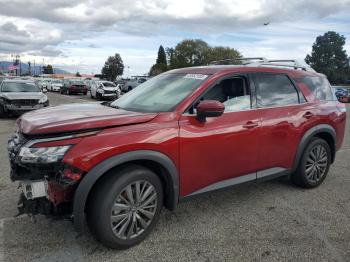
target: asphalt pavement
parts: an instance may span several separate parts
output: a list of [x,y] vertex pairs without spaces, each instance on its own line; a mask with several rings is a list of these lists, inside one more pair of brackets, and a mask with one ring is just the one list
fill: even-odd
[[[7,154],[7,141],[14,129],[15,119],[0,119],[0,261],[157,261],[345,261],[350,261],[350,123],[348,114],[345,140],[342,149],[338,152],[335,163],[331,167],[328,176],[323,184],[315,189],[309,190],[297,188],[284,179],[280,179],[257,184],[242,185],[223,191],[206,194],[181,202],[176,211],[172,212],[163,209],[159,223],[149,237],[138,246],[122,251],[108,249],[96,242],[89,234],[79,235],[75,232],[71,221],[54,220],[41,216],[29,217],[25,215],[14,217],[17,213],[16,209],[19,192],[16,183],[12,183],[9,178],[9,164]],[[70,96],[48,93],[52,105],[92,101],[88,96]],[[346,106],[349,113],[350,104]]]

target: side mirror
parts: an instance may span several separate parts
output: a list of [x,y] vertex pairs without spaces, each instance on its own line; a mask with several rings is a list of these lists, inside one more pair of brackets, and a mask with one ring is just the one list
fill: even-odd
[[197,107],[196,109],[197,111],[197,119],[201,122],[205,122],[207,116],[208,117],[216,117],[221,116],[224,112],[225,108],[224,104],[218,101],[212,100],[205,100],[201,102],[200,102]]

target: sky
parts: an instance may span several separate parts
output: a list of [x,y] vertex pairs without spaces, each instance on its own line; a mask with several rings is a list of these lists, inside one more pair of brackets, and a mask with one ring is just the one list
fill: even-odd
[[[184,39],[202,39],[212,46],[226,46],[237,49],[245,57],[266,57],[270,59],[297,59],[302,62],[311,49],[316,37],[328,31],[335,31],[345,36],[347,40],[345,48],[350,56],[350,0],[199,0],[91,0],[87,1],[75,0],[0,0],[0,60],[11,60],[13,55],[19,54],[22,62],[35,61],[36,64],[49,64],[71,72],[90,73],[99,73],[107,57],[116,53],[120,54],[126,67],[124,76],[146,74],[155,62],[159,46],[172,47]],[[267,26],[263,26],[267,22],[271,23]]]

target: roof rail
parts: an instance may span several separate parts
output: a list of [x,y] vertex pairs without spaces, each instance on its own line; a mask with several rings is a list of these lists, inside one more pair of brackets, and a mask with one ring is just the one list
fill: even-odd
[[[253,59],[256,63],[258,59],[258,62],[268,62],[268,60],[266,58],[262,57],[251,57],[249,58],[235,58],[225,59],[213,61],[210,62],[209,65],[218,65],[222,64],[222,62],[238,61],[242,61],[242,64],[247,64],[254,63]],[[245,61],[247,62],[244,62]],[[253,62],[250,62],[251,61]]]
[[250,58],[242,58],[226,59],[209,62],[211,63],[208,65],[223,65],[223,63],[233,61],[242,61],[243,66],[244,65],[254,66],[261,67],[259,66],[279,67],[292,68],[296,70],[302,70],[307,71],[316,72],[315,70],[310,67],[301,65],[297,60],[293,59],[283,59],[269,60],[263,57],[252,57]]
[[[261,63],[260,66],[272,66],[281,67],[292,68],[296,70],[300,69],[301,70],[315,72],[311,67],[301,65],[297,60],[293,59],[279,59],[277,60],[268,60],[268,62],[266,63]],[[286,63],[293,63],[291,64],[284,64]]]

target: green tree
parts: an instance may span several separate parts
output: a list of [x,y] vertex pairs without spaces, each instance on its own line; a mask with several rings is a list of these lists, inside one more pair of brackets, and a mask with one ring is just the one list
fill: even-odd
[[[208,64],[214,61],[230,59],[232,60],[240,58],[242,58],[241,54],[235,49],[234,48],[218,46],[216,47],[209,47],[205,55],[205,63]],[[221,62],[224,64],[232,64],[232,61],[223,62],[225,61]],[[238,60],[237,63],[240,63]]]
[[103,67],[101,72],[104,77],[105,78],[110,81],[115,81],[116,77],[122,75],[124,70],[124,66],[123,61],[120,55],[120,54],[117,53],[113,56],[108,57],[108,58]]
[[174,63],[174,52],[175,52],[174,48],[170,47],[172,48],[166,48],[166,52],[167,58],[168,67],[171,69],[173,69],[172,66]]
[[154,76],[164,72],[167,71],[167,60],[165,51],[162,45],[160,45],[158,52],[158,56],[156,60],[156,64],[153,65],[150,70],[149,74],[150,76]]
[[333,31],[329,31],[323,35],[317,37],[315,42],[312,47],[311,55],[308,54],[305,59],[305,62],[318,72],[325,74],[328,78],[331,83],[343,83],[347,80],[349,72],[349,59],[344,48],[345,43],[346,39],[344,36],[337,33]]
[[205,56],[209,47],[209,46],[205,41],[198,39],[192,39],[194,40],[188,39],[190,40],[184,40],[178,44],[176,46],[174,50],[173,57],[173,62],[171,66],[173,68],[178,68],[204,65],[205,63]]
[[[220,60],[240,58],[242,57],[240,53],[235,49],[228,47],[216,46],[212,47],[202,40],[198,39],[192,40],[185,40],[177,44],[175,48],[167,48],[166,50],[168,62],[168,68],[171,69],[186,67],[208,65],[210,62]],[[228,61],[227,64],[232,64],[232,62]]]
[[43,74],[53,74],[53,69],[52,65],[46,65],[48,66],[43,66]]
[[165,51],[162,45],[160,45],[158,52],[158,58],[157,56],[156,64],[165,64],[165,65],[167,64],[166,55]]

